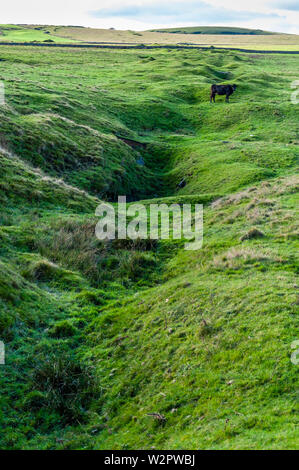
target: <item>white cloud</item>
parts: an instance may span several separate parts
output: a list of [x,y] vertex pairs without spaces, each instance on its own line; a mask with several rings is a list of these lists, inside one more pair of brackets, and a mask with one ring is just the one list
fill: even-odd
[[[3,2],[1,6],[1,23],[18,23],[79,25],[103,28],[114,27],[120,29],[148,29],[153,27],[194,25],[198,24],[223,25],[230,25],[259,28],[277,31],[299,33],[299,12],[288,9],[282,9],[284,1],[272,0],[253,0],[249,1],[223,0],[203,0],[206,5],[219,8],[212,17],[202,15],[204,22],[200,22],[200,15],[192,22],[192,1],[185,0],[164,0],[50,0],[11,0],[7,2]],[[133,14],[105,16],[104,18],[91,16],[90,12],[100,10],[104,8],[124,10],[127,6],[153,6],[157,6],[169,11],[169,17],[162,16],[157,13],[150,15],[137,15]],[[177,4],[185,5],[184,15],[171,15],[172,10],[178,11]],[[224,9],[232,12],[231,18],[222,14]],[[293,0],[288,0],[288,7],[290,6]],[[247,16],[245,12],[252,12]],[[237,12],[242,12],[238,17]],[[199,1],[198,4],[204,3]]]

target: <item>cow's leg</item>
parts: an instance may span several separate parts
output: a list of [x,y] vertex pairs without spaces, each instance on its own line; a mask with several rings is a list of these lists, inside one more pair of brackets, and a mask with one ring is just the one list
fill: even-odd
[[226,102],[229,103],[229,98],[230,94],[226,94]]
[[210,102],[211,104],[213,100],[214,99],[215,99],[214,93],[212,92],[211,91]]

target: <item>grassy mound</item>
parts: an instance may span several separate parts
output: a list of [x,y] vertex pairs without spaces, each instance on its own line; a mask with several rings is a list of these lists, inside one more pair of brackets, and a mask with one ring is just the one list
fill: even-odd
[[170,33],[191,34],[217,34],[221,35],[225,34],[234,35],[267,35],[276,34],[258,29],[253,29],[234,27],[209,26],[199,26],[197,27],[191,27],[173,28],[155,29],[150,31]]

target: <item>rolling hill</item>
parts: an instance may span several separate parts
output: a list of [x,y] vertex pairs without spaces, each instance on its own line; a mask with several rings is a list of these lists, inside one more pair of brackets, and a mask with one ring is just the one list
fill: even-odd
[[188,27],[174,28],[156,29],[150,30],[154,32],[168,33],[191,34],[215,34],[244,35],[268,35],[279,34],[272,32],[265,31],[258,29],[253,29],[233,27],[209,26],[200,26],[196,27]]
[[235,48],[258,50],[280,50],[299,51],[299,35],[273,33],[257,30],[247,30],[243,28],[205,27],[184,28],[155,31],[141,31],[106,29],[98,29],[76,26],[30,25],[0,25],[0,42],[37,43],[45,45],[50,44],[111,44],[132,46],[137,45],[193,45]]

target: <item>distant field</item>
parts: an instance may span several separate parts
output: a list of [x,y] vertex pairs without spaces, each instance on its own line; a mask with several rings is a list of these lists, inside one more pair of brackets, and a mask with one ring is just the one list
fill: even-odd
[[64,38],[68,37],[74,39],[85,42],[99,42],[128,43],[149,44],[147,43],[160,44],[189,44],[209,46],[236,47],[251,49],[276,50],[299,50],[299,35],[278,34],[268,35],[261,35],[211,34],[183,34],[163,33],[146,31],[142,32],[82,28],[62,27],[56,29],[56,34]]
[[[0,25],[0,42],[39,42],[72,43],[76,42],[91,43],[132,44],[191,45],[195,45],[227,47],[239,48],[257,50],[280,50],[299,51],[299,35],[294,35],[261,32],[254,34],[237,34],[236,32],[232,34],[193,34],[166,32],[158,32],[146,31],[142,32],[87,28],[71,26],[66,27],[29,25],[24,26],[8,25]],[[232,28],[235,30],[241,30],[241,28]]]
[[229,34],[240,35],[238,34],[245,35],[243,34],[250,35],[267,35],[278,34],[275,33],[258,29],[253,29],[233,27],[207,26],[201,26],[199,27],[193,27],[171,28],[156,29],[150,30],[156,32],[168,33],[199,34]]

